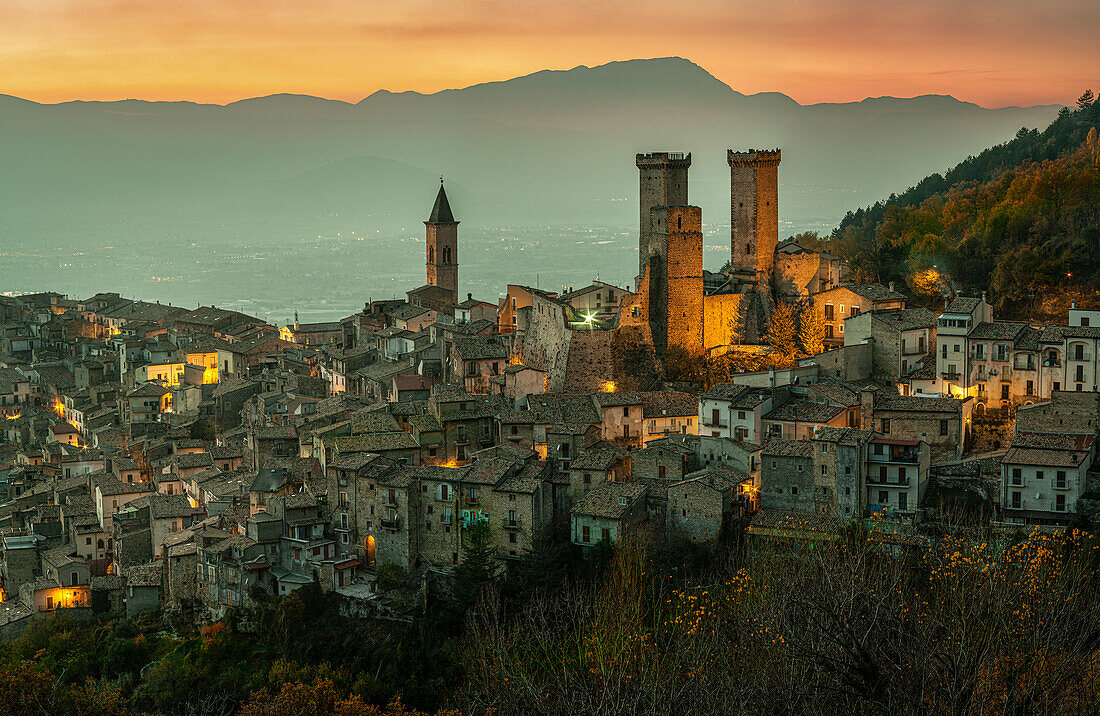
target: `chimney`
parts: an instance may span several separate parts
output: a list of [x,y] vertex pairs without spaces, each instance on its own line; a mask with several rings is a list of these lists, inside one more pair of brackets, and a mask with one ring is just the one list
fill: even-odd
[[860,393],[861,421],[862,429],[873,429],[873,419],[875,391],[870,388],[864,388]]
[[888,289],[889,287],[889,292],[892,293],[895,291],[895,282],[890,280],[889,284]]
[[1075,309],[1075,300],[1071,300],[1071,309]]
[[981,296],[983,304],[985,301],[986,303],[986,297],[987,295],[986,291],[983,291]]
[[472,300],[472,293],[468,293],[467,296],[467,300]]

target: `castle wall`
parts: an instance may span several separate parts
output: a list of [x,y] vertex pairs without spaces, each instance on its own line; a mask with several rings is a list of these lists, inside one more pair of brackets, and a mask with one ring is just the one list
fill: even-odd
[[738,331],[745,330],[740,325],[740,312],[743,302],[752,301],[749,294],[719,294],[703,297],[704,333],[703,343],[704,350],[709,352],[716,348],[736,343],[744,342],[744,338],[740,336],[733,336],[735,326]]
[[547,300],[539,294],[533,294],[531,307],[520,309],[523,319],[522,331],[516,342],[515,352],[525,365],[545,371],[548,375],[549,392],[558,392],[562,390],[565,382],[572,333],[567,324],[563,309],[560,305]]
[[612,347],[615,332],[604,330],[598,331],[572,331],[567,352],[568,356],[561,392],[575,394],[588,394],[599,392],[607,382],[613,380],[614,366]]
[[817,280],[821,269],[821,254],[815,253],[781,254],[775,255],[773,281],[779,294],[785,297],[795,298],[808,296],[818,290]]

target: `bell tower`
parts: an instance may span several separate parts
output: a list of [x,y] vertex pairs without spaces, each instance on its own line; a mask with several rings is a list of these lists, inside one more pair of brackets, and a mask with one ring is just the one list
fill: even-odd
[[424,222],[426,227],[426,274],[427,284],[448,290],[451,295],[451,304],[458,303],[458,222],[454,219],[441,177],[439,190],[429,219]]

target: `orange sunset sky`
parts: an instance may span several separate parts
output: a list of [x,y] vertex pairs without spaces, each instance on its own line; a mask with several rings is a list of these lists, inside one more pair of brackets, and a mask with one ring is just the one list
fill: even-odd
[[803,103],[858,100],[868,96],[944,93],[987,106],[1071,103],[1088,85],[1100,91],[1100,0],[686,0],[658,2],[559,0],[388,0],[0,0],[0,92],[44,102],[78,99],[180,99],[222,103],[252,96],[292,91],[354,102],[378,89],[432,91],[552,69],[624,59],[675,55],[688,57],[740,92],[780,91]]

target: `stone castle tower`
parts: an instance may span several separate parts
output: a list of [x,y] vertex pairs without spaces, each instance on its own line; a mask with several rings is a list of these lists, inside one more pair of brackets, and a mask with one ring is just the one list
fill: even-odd
[[654,215],[652,211],[655,207],[688,206],[688,173],[691,163],[691,154],[660,152],[636,155],[636,164],[639,170],[640,203],[639,256],[639,275],[644,275],[646,262],[651,255],[666,256],[666,249],[653,228]]
[[781,160],[781,150],[727,151],[727,160],[731,170],[731,273],[754,275],[763,283],[770,278],[778,236],[778,166]]
[[445,289],[451,293],[451,304],[458,304],[458,222],[454,219],[441,178],[439,190],[429,219],[424,222],[426,227],[426,252],[427,284]]
[[693,354],[702,353],[704,346],[703,238],[702,234],[701,208],[694,206],[669,206],[653,208],[652,212],[654,228],[659,241],[666,247],[666,298],[663,313],[666,347],[678,346]]

